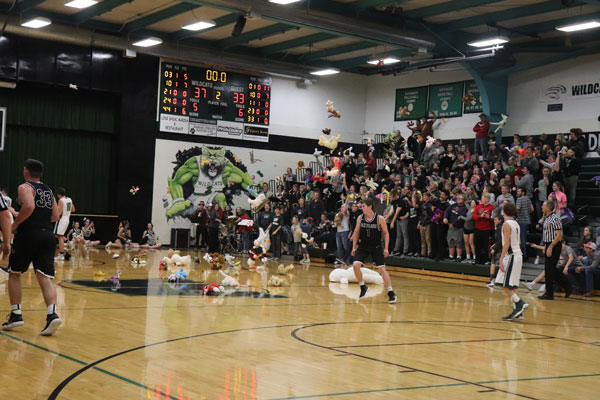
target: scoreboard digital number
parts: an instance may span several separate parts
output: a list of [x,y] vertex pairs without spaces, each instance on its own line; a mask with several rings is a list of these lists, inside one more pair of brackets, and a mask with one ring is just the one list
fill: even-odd
[[158,113],[161,131],[248,140],[268,141],[268,128],[270,120],[271,90],[271,78],[254,76],[211,68],[206,68],[182,65],[161,61]]

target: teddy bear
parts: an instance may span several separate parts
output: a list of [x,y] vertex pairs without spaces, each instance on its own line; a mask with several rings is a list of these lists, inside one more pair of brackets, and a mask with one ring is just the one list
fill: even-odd
[[[350,282],[357,283],[357,281],[353,268],[343,269],[345,268],[336,268],[330,273],[329,278],[329,282],[338,282],[343,284],[347,284]],[[361,270],[363,277],[364,282],[368,284],[376,284],[383,285],[383,279],[379,273],[370,269],[362,267]]]
[[281,275],[285,275],[289,273],[294,269],[294,265],[292,264],[285,266],[282,264],[281,264],[278,266],[277,273]]
[[334,108],[333,103],[330,99],[326,103],[327,110],[329,113],[328,119],[334,117],[339,119],[340,117],[341,119],[341,114]]
[[318,143],[319,145],[330,149],[332,153],[338,146],[338,143],[341,137],[341,133],[337,135],[329,137],[331,138],[326,138],[325,136],[321,135]]

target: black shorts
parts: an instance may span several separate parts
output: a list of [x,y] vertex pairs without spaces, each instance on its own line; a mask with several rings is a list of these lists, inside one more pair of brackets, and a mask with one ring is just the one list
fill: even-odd
[[474,230],[469,230],[465,228],[463,230],[463,234],[466,235],[474,234]]
[[371,255],[372,263],[377,267],[384,267],[385,265],[383,250],[382,246],[378,246],[371,249],[361,248],[359,247],[356,252],[354,257],[354,261],[357,261],[364,264],[368,256]]
[[21,233],[18,230],[15,236],[9,261],[7,272],[16,272],[24,274],[28,270],[30,263],[33,263],[34,270],[48,277],[53,279],[55,275],[54,262],[54,256],[56,245],[56,239],[52,230],[42,230],[39,229]]

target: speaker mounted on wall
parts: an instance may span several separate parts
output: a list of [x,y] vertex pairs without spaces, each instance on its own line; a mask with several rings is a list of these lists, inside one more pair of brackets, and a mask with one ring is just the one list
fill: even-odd
[[231,35],[232,37],[236,37],[240,35],[243,31],[245,27],[246,23],[246,17],[242,15],[240,15],[237,20],[233,28]]

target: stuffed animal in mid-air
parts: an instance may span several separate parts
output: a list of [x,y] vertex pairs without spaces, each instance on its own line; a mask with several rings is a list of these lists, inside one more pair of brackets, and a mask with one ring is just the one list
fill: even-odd
[[321,135],[318,143],[319,145],[330,149],[332,153],[338,146],[338,143],[341,137],[341,134],[338,134],[338,135],[327,138]]
[[264,194],[265,193],[261,193],[254,199],[252,199],[248,198],[248,202],[251,206],[252,211],[255,212],[261,209],[268,200]]
[[410,115],[410,113],[407,109],[407,106],[402,106],[404,107],[400,107],[397,112],[397,116],[401,117],[405,117]]
[[329,113],[328,119],[329,118],[334,117],[339,119],[340,117],[341,119],[341,114],[334,108],[333,103],[332,101],[328,100],[326,103],[327,109]]
[[494,125],[497,126],[495,130],[494,129],[494,133],[498,133],[499,130],[503,129],[503,127],[506,123],[508,119],[508,116],[504,114],[501,114],[502,118],[499,122],[490,122],[490,125]]
[[472,93],[468,92],[464,97],[463,95],[462,101],[464,104],[468,103],[474,106],[476,103],[476,99],[474,95]]
[[332,157],[331,159],[334,164],[334,166],[332,169],[327,171],[326,174],[329,177],[338,176],[341,172],[341,159],[338,157]]
[[322,133],[326,135],[330,135],[331,133],[331,129],[329,128],[324,128],[323,130],[322,128]]
[[346,160],[352,157],[352,158],[356,156],[355,155],[352,151],[353,147],[352,146],[347,149],[343,151],[343,156],[345,161]]

